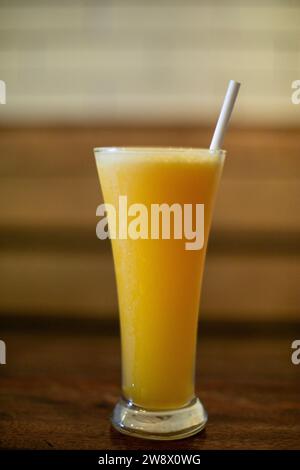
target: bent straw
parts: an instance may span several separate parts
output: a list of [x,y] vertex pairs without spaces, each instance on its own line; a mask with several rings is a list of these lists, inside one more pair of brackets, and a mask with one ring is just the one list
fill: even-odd
[[211,151],[215,151],[221,149],[222,144],[226,129],[237,97],[240,86],[240,83],[233,80],[230,80],[221,110],[217,123],[213,137],[211,142],[210,149]]

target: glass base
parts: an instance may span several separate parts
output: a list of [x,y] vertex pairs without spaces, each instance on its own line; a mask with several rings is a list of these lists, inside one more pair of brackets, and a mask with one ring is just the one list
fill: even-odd
[[202,404],[198,398],[194,398],[189,404],[182,408],[164,411],[146,410],[135,405],[131,402],[121,398],[114,409],[112,419],[112,424],[119,432],[136,437],[155,440],[172,440],[185,438],[193,435],[204,429],[207,421],[207,414]]

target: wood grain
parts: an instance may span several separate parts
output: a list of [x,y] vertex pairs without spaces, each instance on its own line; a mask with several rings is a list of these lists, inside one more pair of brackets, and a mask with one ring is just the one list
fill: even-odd
[[[180,146],[203,146],[210,141],[211,129],[206,127],[180,126],[111,126],[107,124],[94,127],[0,127],[0,229],[1,233],[0,288],[0,312],[22,315],[47,313],[53,315],[116,316],[117,306],[112,259],[107,243],[97,241],[95,234],[96,221],[95,208],[102,200],[93,153],[93,146],[119,145]],[[202,301],[202,314],[215,318],[234,319],[238,317],[258,320],[297,319],[299,310],[299,290],[300,220],[298,216],[300,199],[300,149],[299,128],[283,129],[231,128],[226,138],[228,154],[217,202],[209,249]]]
[[[0,203],[1,219],[0,226],[7,227],[11,226],[16,228],[25,226],[49,229],[53,227],[72,230],[84,227],[87,231],[95,229],[98,219],[95,214],[97,206],[103,202],[95,168],[93,177],[41,178],[5,178],[0,187]],[[221,182],[217,200],[214,221],[215,229],[220,230],[246,230],[255,231],[259,230],[282,231],[298,233],[300,229],[300,219],[296,215],[300,202],[300,187],[298,179],[276,180],[225,180]]]
[[203,329],[198,350],[197,375],[197,392],[205,404],[209,414],[209,419],[206,431],[192,438],[170,443],[145,441],[123,436],[112,429],[109,422],[109,417],[119,394],[120,370],[119,339],[113,336],[90,335],[48,334],[44,331],[34,333],[0,332],[8,347],[8,365],[0,367],[0,421],[1,425],[0,448],[35,449],[189,449],[300,449],[300,368],[291,364],[290,351],[291,342],[300,331],[292,331],[288,334],[277,336],[262,333],[258,336],[248,335],[245,330],[243,337],[226,334],[221,337],[208,336]]
[[[118,306],[112,255],[108,250],[104,252],[99,248],[98,252],[85,253],[67,252],[42,252],[29,250],[28,252],[9,252],[1,255],[0,272],[0,302],[2,313],[11,313],[21,315],[31,314],[35,315],[50,314],[96,318],[100,316],[117,318]],[[240,320],[271,321],[275,319],[292,320],[300,319],[299,313],[300,297],[299,285],[300,273],[299,256],[287,255],[275,257],[271,255],[236,255],[221,253],[216,255],[212,254],[207,257],[201,304],[201,316],[210,319],[218,319],[222,317],[228,320]]]
[[[46,229],[79,228],[91,229],[96,224],[95,209],[102,200],[93,153],[93,146],[116,145],[202,146],[210,140],[211,130],[206,128],[172,127],[102,127],[96,128],[0,128],[0,135],[0,184],[0,207],[1,215],[0,228],[14,227],[16,231],[24,227],[42,227]],[[268,130],[234,129],[229,133],[226,143],[228,154],[216,208],[215,219],[215,227],[219,230],[228,230],[281,231],[299,233],[299,219],[296,214],[300,199],[299,187],[300,171],[299,155],[300,151],[299,129],[285,130]]]
[[[96,126],[72,127],[68,126],[46,127],[8,127],[0,126],[1,177],[33,177],[40,178],[63,177],[95,177],[95,165],[92,149],[97,146],[169,146],[204,147],[209,145],[213,128],[197,126],[143,126],[136,124],[119,126],[103,124]],[[300,173],[299,150],[300,152],[299,128],[231,128],[226,137],[226,141],[224,145],[228,152],[223,178],[236,179],[268,179],[299,178]]]

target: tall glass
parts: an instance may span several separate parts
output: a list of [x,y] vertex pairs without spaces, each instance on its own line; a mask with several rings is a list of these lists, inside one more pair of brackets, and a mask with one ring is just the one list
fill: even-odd
[[215,197],[218,187],[226,151],[211,152],[207,149],[162,148],[96,148],[95,152],[97,167],[105,203],[115,206],[117,217],[112,221],[113,213],[108,212],[108,223],[110,230],[116,231],[116,224],[123,224],[119,206],[119,196],[127,196],[127,208],[136,203],[145,205],[150,215],[152,204],[189,205],[204,204],[204,243],[202,249],[186,249],[187,238],[150,238],[128,238],[116,236],[112,243],[118,295],[121,331],[122,357],[122,396],[115,408],[112,419],[113,426],[123,433],[151,439],[175,439],[190,436],[203,429],[207,420],[207,415],[200,401],[195,395],[195,360],[199,303],[206,251]]

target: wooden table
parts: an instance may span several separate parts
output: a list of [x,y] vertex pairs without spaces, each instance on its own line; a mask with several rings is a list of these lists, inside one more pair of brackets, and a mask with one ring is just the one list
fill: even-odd
[[245,325],[238,334],[228,328],[223,333],[213,334],[204,326],[200,330],[197,369],[197,391],[209,412],[209,420],[205,431],[189,439],[170,442],[147,441],[128,437],[120,434],[110,427],[109,417],[119,393],[120,371],[119,339],[117,335],[101,331],[101,325],[96,326],[93,332],[78,332],[48,331],[46,322],[44,330],[10,331],[0,333],[7,346],[7,365],[0,366],[0,448],[36,449],[191,449],[300,449],[300,367],[291,364],[291,341],[297,338],[297,331],[278,331],[274,333],[268,329],[252,331]]

